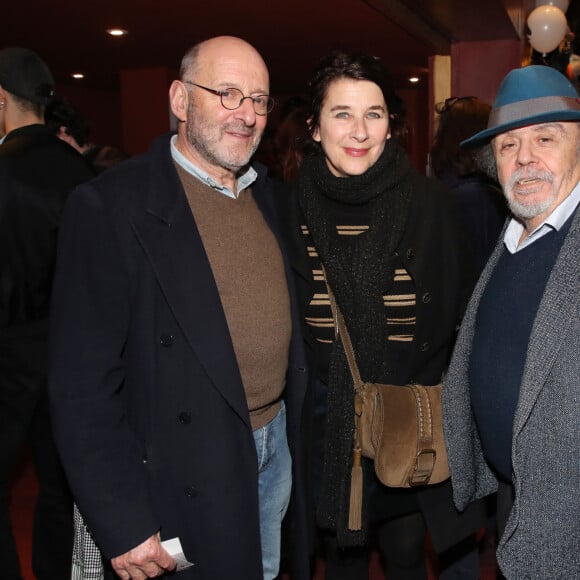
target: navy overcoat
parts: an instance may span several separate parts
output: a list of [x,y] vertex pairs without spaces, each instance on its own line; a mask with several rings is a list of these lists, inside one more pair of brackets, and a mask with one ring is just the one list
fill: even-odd
[[[58,443],[75,498],[97,542],[107,559],[122,554],[161,529],[162,540],[179,536],[186,555],[196,566],[179,574],[182,580],[232,578],[255,580],[262,577],[259,534],[257,459],[245,394],[219,295],[203,245],[173,162],[168,135],[156,140],[147,154],[125,162],[75,191],[68,202],[62,224],[52,307],[50,388]],[[306,384],[306,366],[294,297],[291,293],[293,324],[285,397],[290,448],[293,456],[294,478],[290,528],[295,577],[308,578],[301,467],[300,419]],[[277,236],[268,178],[261,170],[252,190],[267,222]]]

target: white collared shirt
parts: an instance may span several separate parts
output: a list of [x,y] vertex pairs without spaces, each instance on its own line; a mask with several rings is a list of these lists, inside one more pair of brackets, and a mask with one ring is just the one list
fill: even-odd
[[254,183],[257,178],[257,173],[253,167],[249,166],[245,172],[237,178],[237,196],[232,190],[227,187],[217,183],[211,176],[187,159],[177,148],[175,144],[178,135],[174,135],[170,140],[171,154],[174,161],[178,164],[186,171],[215,190],[231,198],[236,199],[240,193]]
[[513,254],[525,248],[553,230],[559,231],[564,224],[573,213],[580,202],[580,181],[572,191],[568,197],[564,199],[548,217],[545,221],[536,228],[519,244],[524,228],[521,223],[513,218],[510,221],[504,235],[504,243],[508,251]]

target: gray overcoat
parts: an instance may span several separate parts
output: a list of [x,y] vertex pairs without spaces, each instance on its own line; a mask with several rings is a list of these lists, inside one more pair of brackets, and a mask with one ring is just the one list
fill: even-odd
[[[576,211],[570,230],[564,242],[549,279],[535,319],[529,343],[514,423],[512,456],[515,499],[513,508],[497,550],[499,565],[507,579],[580,579],[580,239],[580,211]],[[444,387],[443,401],[444,425],[456,507],[462,510],[472,501],[495,492],[499,484],[484,457],[469,400],[470,390],[468,368],[477,312],[481,297],[500,256],[504,250],[502,235],[475,289],[464,318]]]

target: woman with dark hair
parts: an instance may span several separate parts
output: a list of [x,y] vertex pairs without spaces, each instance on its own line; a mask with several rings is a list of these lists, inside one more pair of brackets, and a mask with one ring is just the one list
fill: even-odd
[[[473,279],[461,253],[463,247],[457,217],[450,195],[437,182],[417,175],[395,136],[403,121],[403,106],[381,61],[368,55],[337,51],[324,58],[314,72],[309,126],[317,151],[303,160],[293,194],[285,197],[284,215],[304,320],[312,374],[310,415],[306,421],[311,446],[313,503],[326,550],[326,577],[333,580],[369,578],[366,546],[370,532],[375,530],[390,580],[427,578],[424,547],[427,528],[437,551],[453,560],[463,541],[473,546],[473,533],[481,524],[480,511],[459,514],[452,505],[450,482],[409,488],[388,488],[379,483],[370,460],[363,460],[363,511],[361,529],[349,529],[348,516],[354,428],[353,384],[340,338],[336,338],[324,271],[347,324],[362,380],[402,385],[413,382],[431,386],[440,383]],[[456,578],[478,578],[477,564],[470,573]]]
[[504,197],[495,179],[486,175],[477,149],[459,147],[462,141],[486,128],[491,106],[476,97],[451,97],[436,106],[436,111],[440,116],[430,156],[430,161],[433,174],[449,187],[457,196],[472,243],[477,269],[481,271],[494,247],[508,213]]

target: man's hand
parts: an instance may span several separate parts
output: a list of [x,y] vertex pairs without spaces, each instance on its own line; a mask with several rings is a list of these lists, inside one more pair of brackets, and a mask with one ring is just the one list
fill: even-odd
[[153,578],[159,576],[165,572],[173,570],[176,565],[175,561],[161,545],[159,532],[149,538],[144,542],[126,553],[112,559],[111,564],[117,575],[124,580],[142,580],[148,578]]

